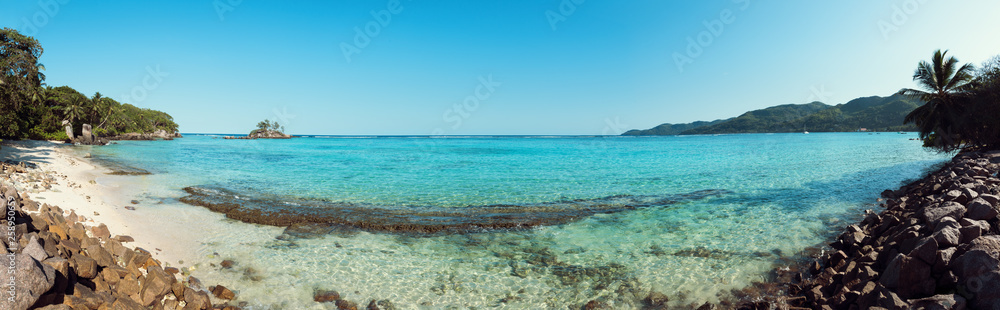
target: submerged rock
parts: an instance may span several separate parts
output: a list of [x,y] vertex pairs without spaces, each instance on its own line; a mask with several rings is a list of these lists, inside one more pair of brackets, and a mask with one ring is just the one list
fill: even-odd
[[582,219],[595,214],[611,213],[672,204],[728,194],[726,190],[705,190],[676,195],[656,196],[634,196],[622,195],[586,200],[578,200],[526,205],[489,205],[455,208],[447,207],[387,206],[331,202],[316,200],[294,200],[295,203],[268,198],[236,193],[222,188],[198,187],[188,187],[183,189],[189,194],[179,200],[185,203],[205,207],[216,212],[225,213],[227,217],[251,223],[276,226],[297,227],[288,231],[293,235],[304,230],[315,229],[328,232],[344,228],[367,231],[399,233],[434,234],[472,232],[487,230],[503,230],[526,229],[538,226],[563,224]]
[[314,292],[314,302],[334,302],[341,299],[340,295],[337,291],[329,290],[318,290]]

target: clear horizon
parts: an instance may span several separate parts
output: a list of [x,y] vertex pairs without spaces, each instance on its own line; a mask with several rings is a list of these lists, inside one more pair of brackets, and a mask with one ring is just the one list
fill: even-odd
[[293,135],[607,135],[669,123],[718,120],[774,105],[820,101],[833,106],[863,96],[887,96],[900,89],[916,87],[910,78],[918,62],[929,59],[935,49],[947,49],[962,62],[977,65],[1000,52],[1000,43],[981,34],[1000,25],[990,14],[999,10],[1000,4],[983,0],[956,3],[922,0],[831,3],[765,2],[742,0],[684,4],[649,2],[625,3],[573,0],[533,2],[456,2],[388,1],[271,3],[225,0],[176,3],[90,2],[46,0],[10,3],[0,14],[0,24],[37,38],[45,50],[39,61],[45,65],[48,86],[70,86],[89,96],[98,91],[121,102],[168,112],[186,133],[247,132],[262,119],[278,120]]

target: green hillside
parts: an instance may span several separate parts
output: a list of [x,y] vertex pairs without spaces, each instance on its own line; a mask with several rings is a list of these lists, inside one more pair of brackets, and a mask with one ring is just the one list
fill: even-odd
[[633,129],[621,134],[625,136],[637,136],[660,135],[678,135],[685,131],[691,130],[696,128],[718,124],[730,120],[726,119],[724,120],[718,120],[710,122],[702,121],[697,121],[692,123],[680,124],[672,124],[668,123],[662,124],[650,129],[642,130]]
[[912,99],[897,95],[887,97],[874,96],[858,98],[843,104],[832,106],[819,102],[804,104],[786,104],[748,112],[734,118],[709,122],[696,122],[688,124],[665,124],[646,130],[630,130],[622,135],[666,135],[748,133],[767,133],[811,131],[816,132],[839,132],[856,131],[862,128],[871,131],[912,131],[916,129],[911,125],[902,125],[906,114],[922,104]]

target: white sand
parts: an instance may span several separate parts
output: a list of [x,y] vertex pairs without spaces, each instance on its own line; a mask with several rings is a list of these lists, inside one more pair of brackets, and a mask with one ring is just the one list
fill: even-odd
[[[121,186],[111,186],[103,184],[128,184],[128,179],[120,179],[115,182],[106,182],[107,178],[142,178],[142,176],[109,176],[105,174],[111,170],[96,165],[74,154],[57,142],[37,141],[5,141],[0,151],[0,160],[26,161],[39,165],[37,170],[56,177],[57,181],[50,190],[32,188],[31,184],[15,183],[18,188],[23,190],[27,187],[28,196],[39,203],[58,206],[67,212],[75,210],[76,214],[86,217],[85,225],[94,226],[105,223],[113,235],[127,235],[134,238],[136,242],[124,244],[133,247],[140,247],[154,254],[154,257],[172,266],[178,266],[180,261],[190,260],[197,257],[196,250],[199,245],[195,234],[197,230],[185,229],[183,223],[178,223],[169,211],[129,204],[135,192]],[[217,221],[219,216],[206,211],[197,215],[204,219],[213,218]],[[126,206],[134,207],[136,210],[127,210]]]

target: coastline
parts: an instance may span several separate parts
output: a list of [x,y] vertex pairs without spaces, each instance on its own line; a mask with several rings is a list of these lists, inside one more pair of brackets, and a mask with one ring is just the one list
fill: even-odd
[[[131,236],[135,238],[134,246],[150,249],[161,259],[175,263],[191,257],[171,251],[156,251],[156,249],[192,247],[191,243],[181,244],[184,240],[172,237],[170,234],[154,233],[144,227],[151,224],[141,210],[131,210],[125,207],[140,208],[123,194],[121,188],[104,185],[106,179],[118,174],[114,171],[94,163],[75,154],[70,150],[59,147],[62,142],[36,141],[9,142],[0,152],[0,161],[7,160],[32,162],[38,166],[28,174],[51,175],[55,177],[55,181],[49,183],[50,188],[46,189],[33,188],[34,182],[25,186],[24,182],[15,182],[15,186],[22,193],[26,192],[30,198],[38,202],[60,207],[85,217],[87,225],[105,224],[109,230],[118,234]],[[36,176],[27,179],[40,179]]]
[[[129,175],[125,176],[109,175],[113,168],[109,169],[93,163],[82,154],[86,149],[68,150],[46,142],[29,141],[14,143],[14,146],[5,146],[0,154],[0,161],[7,159],[12,148],[24,143],[24,149],[18,149],[15,153],[26,160],[39,163],[35,171],[44,174],[53,174],[58,180],[57,184],[51,184],[53,191],[36,192],[29,187],[26,192],[30,198],[39,202],[62,206],[69,213],[71,205],[76,214],[86,217],[85,224],[89,226],[105,223],[113,235],[126,234],[135,237],[136,242],[128,245],[149,249],[153,257],[164,262],[164,267],[171,263],[184,264],[179,261],[192,262],[183,259],[184,255],[197,256],[195,249],[205,247],[196,243],[195,238],[168,236],[164,232],[157,229],[149,229],[141,224],[154,221],[157,215],[148,201],[143,200],[137,205],[132,205],[129,199],[135,196],[136,189],[127,190],[113,186],[117,181],[128,180],[144,180],[145,176]],[[192,207],[192,212],[197,213],[197,218],[210,214],[211,221],[223,221],[223,215]],[[938,173],[930,173],[928,176],[904,188],[912,188],[914,184],[924,182]],[[159,223],[165,227],[182,227],[185,225],[174,223]],[[129,210],[124,206],[135,206],[139,210]],[[792,304],[796,299],[792,296],[786,304]],[[734,305],[722,303],[723,308]],[[147,233],[145,238],[137,234]],[[830,305],[829,300],[825,300],[825,305]],[[181,220],[191,216],[181,216]],[[168,222],[178,222],[176,218]],[[187,244],[174,244],[187,241]],[[96,212],[101,215],[91,215]],[[944,168],[949,169],[950,164]]]
[[775,268],[772,281],[755,284],[735,307],[743,309],[766,309],[775,307],[795,309],[985,309],[1000,304],[1000,204],[1000,151],[959,153],[942,167],[930,172],[924,177],[894,190],[884,190],[877,211],[866,210],[864,218],[848,226],[819,251],[812,249],[813,257],[805,263]]
[[7,141],[0,151],[0,162],[6,161],[0,180],[7,216],[4,224],[10,226],[12,234],[5,233],[5,258],[10,256],[11,278],[3,287],[5,309],[106,309],[140,309],[151,306],[169,309],[240,309],[227,303],[236,295],[224,286],[203,286],[197,278],[187,276],[192,267],[181,267],[195,255],[194,251],[182,251],[185,247],[192,249],[196,247],[194,238],[181,238],[167,230],[149,229],[150,222],[155,221],[147,212],[136,211],[135,201],[130,205],[117,202],[126,198],[119,189],[102,183],[102,177],[115,177],[112,170],[91,163],[54,142],[44,141]]

